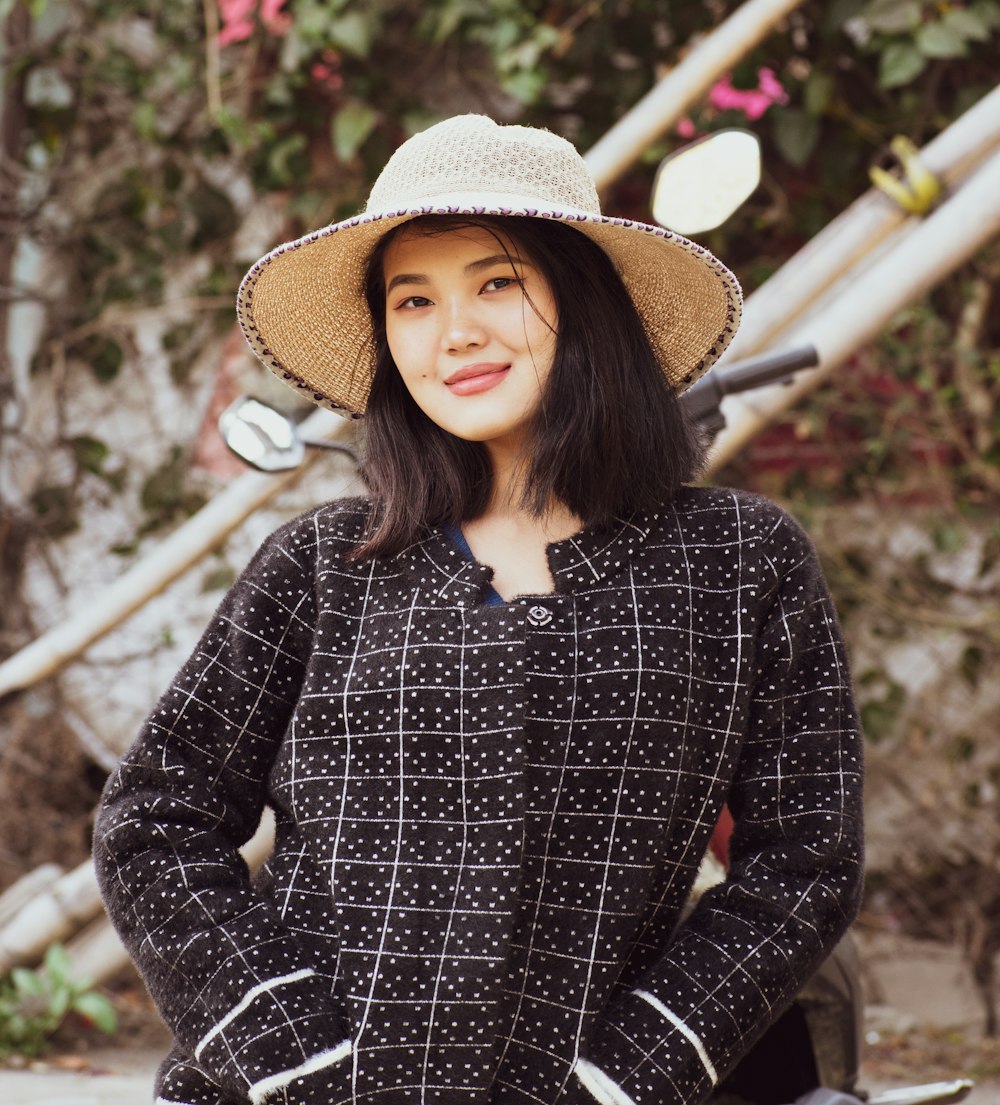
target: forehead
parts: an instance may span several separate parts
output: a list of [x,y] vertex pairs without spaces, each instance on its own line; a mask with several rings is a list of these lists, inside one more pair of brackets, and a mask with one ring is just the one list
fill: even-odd
[[420,266],[438,265],[450,262],[463,265],[480,258],[495,256],[522,259],[523,251],[512,237],[502,232],[479,226],[445,227],[438,230],[430,226],[422,225],[417,227],[405,226],[398,231],[386,249],[383,262],[385,272],[418,271]]

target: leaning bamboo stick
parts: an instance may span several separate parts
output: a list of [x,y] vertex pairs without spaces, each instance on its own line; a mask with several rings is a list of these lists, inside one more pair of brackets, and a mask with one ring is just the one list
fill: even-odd
[[[87,861],[61,880],[58,886],[26,903],[0,933],[0,976],[16,966],[33,965],[41,960],[47,948],[53,944],[66,942],[72,977],[97,982],[107,980],[128,963],[128,955],[102,909],[99,891],[92,861]],[[255,871],[265,862],[273,847],[274,837],[274,819],[271,810],[265,809],[257,831],[240,851],[250,870]]]
[[[187,571],[257,509],[299,478],[316,457],[311,453],[300,468],[274,476],[250,471],[234,481],[121,577],[75,613],[0,665],[0,698],[13,691],[26,688],[52,674],[142,607],[147,601]],[[327,411],[317,409],[301,427],[304,436],[336,438],[348,435],[351,424]],[[331,476],[332,494],[344,493],[348,477]]]
[[719,26],[698,43],[682,61],[615,124],[584,156],[601,191],[624,172],[648,147],[665,133],[705,96],[715,81],[765,38],[783,18],[802,4],[803,0],[746,0]]
[[[772,347],[781,331],[788,329],[839,280],[855,281],[862,268],[874,261],[879,250],[891,248],[896,235],[921,221],[909,216],[882,192],[872,188],[833,220],[747,299],[742,324],[719,366],[723,371],[726,362],[755,355]],[[941,180],[947,193],[952,192],[1000,146],[1000,84],[920,150],[919,160]]]
[[59,864],[47,863],[36,868],[20,878],[0,896],[0,930],[11,920],[30,902],[45,892],[49,891],[66,872]]
[[949,199],[857,278],[842,282],[838,292],[799,325],[783,335],[781,344],[790,348],[811,342],[820,354],[820,367],[800,376],[792,385],[763,388],[752,396],[732,396],[724,400],[728,426],[717,438],[710,460],[710,471],[727,462],[776,416],[814,390],[843,364],[849,356],[878,335],[898,310],[927,292],[1000,232],[1000,152],[995,152]]
[[38,962],[51,944],[63,941],[101,912],[102,906],[91,861],[87,861],[59,879],[49,888],[26,903],[0,931],[0,976],[13,967]]

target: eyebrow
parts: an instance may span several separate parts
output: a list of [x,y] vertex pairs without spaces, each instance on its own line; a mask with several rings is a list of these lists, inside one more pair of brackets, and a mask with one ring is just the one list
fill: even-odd
[[[501,263],[526,267],[534,267],[531,262],[522,257],[501,253],[475,260],[464,267],[464,274],[470,276]],[[386,289],[386,295],[398,286],[430,283],[429,279],[425,274],[401,273],[392,277]]]

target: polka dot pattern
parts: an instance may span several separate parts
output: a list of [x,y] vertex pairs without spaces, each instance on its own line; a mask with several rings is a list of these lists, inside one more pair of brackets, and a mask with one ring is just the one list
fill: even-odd
[[[595,1100],[573,1070],[582,1058],[638,1105],[689,1105],[701,1101],[773,1018],[852,919],[860,889],[860,745],[840,635],[813,552],[800,528],[768,501],[732,491],[689,489],[659,514],[638,517],[549,546],[556,591],[493,607],[481,602],[491,574],[436,531],[391,561],[353,563],[347,556],[364,528],[365,503],[351,500],[319,508],[278,531],[252,560],[108,785],[94,854],[108,908],[178,1041],[157,1082],[161,1099],[184,1105],[246,1103],[264,1087],[286,1105],[412,1105],[416,1102],[568,1105]],[[722,804],[728,800],[737,818],[731,877],[676,926]],[[253,888],[235,849],[251,834],[266,801],[277,813],[276,852]]]

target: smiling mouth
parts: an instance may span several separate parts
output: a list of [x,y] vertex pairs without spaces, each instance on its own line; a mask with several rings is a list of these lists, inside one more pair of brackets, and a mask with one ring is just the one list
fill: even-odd
[[458,395],[466,395],[477,394],[495,387],[505,379],[510,369],[510,363],[476,363],[457,370],[446,378],[445,384],[452,393]]

